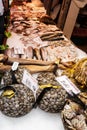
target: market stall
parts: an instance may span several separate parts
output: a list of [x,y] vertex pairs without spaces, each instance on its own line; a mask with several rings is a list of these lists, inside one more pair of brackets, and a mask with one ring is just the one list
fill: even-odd
[[[36,129],[40,130],[41,129],[58,129],[64,130],[63,123],[67,129],[72,128],[76,128],[76,130],[87,130],[87,122],[86,124],[87,117],[83,115],[86,113],[86,109],[81,108],[81,105],[86,106],[86,95],[80,91],[85,89],[87,85],[87,78],[86,80],[87,73],[85,73],[86,69],[87,59],[87,54],[79,49],[69,40],[65,37],[62,31],[58,28],[53,20],[46,14],[46,10],[42,5],[38,7],[35,3],[31,2],[27,2],[13,1],[12,5],[10,9],[10,16],[9,25],[6,31],[7,40],[6,43],[9,47],[4,54],[0,55],[0,72],[2,73],[1,82],[1,88],[0,86],[1,93],[0,102],[1,118],[2,122],[0,122],[3,130],[7,129],[12,130],[16,130],[14,129],[20,130],[29,129],[33,130]],[[82,125],[77,126],[72,122],[72,117],[74,121],[74,115],[77,116],[77,111],[80,110],[84,112],[80,113],[79,111],[78,115],[82,116],[83,121]],[[74,114],[70,115],[70,119],[66,119],[70,112],[70,111],[74,111]],[[59,80],[60,76],[64,76],[63,81]],[[79,77],[78,68],[82,70]],[[76,108],[74,104],[73,106],[71,102],[75,102],[77,107]],[[66,89],[67,84],[70,89]],[[68,107],[67,102],[71,103]],[[82,93],[83,98],[80,97]],[[4,126],[4,121],[6,123]],[[83,79],[83,75],[85,75]],[[76,98],[76,100],[72,100]],[[78,122],[79,124],[79,117]]]

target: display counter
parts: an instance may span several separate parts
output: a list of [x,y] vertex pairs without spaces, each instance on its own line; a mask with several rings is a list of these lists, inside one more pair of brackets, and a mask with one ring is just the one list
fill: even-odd
[[[70,72],[69,78],[75,78],[73,73],[78,74],[73,71],[77,69],[72,67],[78,67],[79,63],[76,62],[81,62],[80,65],[83,63],[83,68],[86,64],[84,62],[86,62],[87,54],[76,47],[70,40],[66,38],[64,34],[55,24],[49,16],[47,16],[44,7],[36,7],[30,3],[23,2],[21,5],[16,4],[12,4],[11,10],[10,22],[6,33],[10,35],[7,39],[6,43],[9,47],[5,52],[6,59],[1,57],[0,58],[0,73],[3,67],[3,73],[1,82],[1,86],[0,107],[1,112],[0,113],[0,118],[1,130],[30,130],[28,129],[35,130],[46,129],[51,130],[55,129],[56,130],[64,130],[68,121],[68,128],[70,124],[69,120],[67,115],[74,111],[74,115],[73,120],[77,115],[78,117],[77,110],[80,112],[77,108],[83,110],[83,106],[81,109],[81,103],[84,104],[80,99],[78,99],[78,95],[74,95],[80,103],[75,102],[77,104],[73,109],[67,112],[70,107],[66,100],[70,101],[68,96],[70,96],[60,84],[56,81],[56,77],[62,76],[62,74],[66,72],[66,75]],[[78,82],[83,81],[83,89],[87,82],[84,83],[84,79]],[[84,112],[79,114],[84,117],[81,119],[85,119]],[[15,69],[14,62],[18,63]],[[87,128],[87,122],[85,122],[85,128]],[[69,107],[64,108],[65,104]],[[85,70],[81,68],[82,72]],[[76,106],[80,105],[80,108]],[[82,129],[84,130],[84,124]],[[85,58],[81,61],[79,60]],[[66,71],[69,69],[71,71]],[[4,82],[4,87],[2,86]],[[72,119],[70,117],[70,122]],[[81,66],[79,66],[79,70],[80,68]],[[63,110],[65,111],[63,114]],[[75,77],[78,78],[78,76]],[[64,122],[64,127],[63,125]]]

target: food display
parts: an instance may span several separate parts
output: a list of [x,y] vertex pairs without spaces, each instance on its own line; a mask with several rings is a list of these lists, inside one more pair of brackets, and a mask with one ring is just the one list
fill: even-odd
[[[85,108],[86,108],[87,102],[87,91],[83,91],[85,92],[81,92],[78,96],[83,103],[85,104]],[[86,110],[87,112],[87,109],[85,109]]]
[[87,58],[83,58],[85,59],[81,59],[81,60],[77,62],[74,73],[73,77],[74,77],[77,82],[85,86],[87,86]]
[[0,109],[2,113],[8,116],[13,117],[17,117],[22,116],[26,114],[31,110],[33,105],[35,101],[35,99],[33,93],[29,88],[22,84],[12,84],[14,85],[10,85],[5,88],[0,96]]
[[[87,87],[87,54],[83,53],[84,56],[80,55],[77,47],[69,40],[65,37],[63,31],[60,30],[50,16],[47,16],[45,8],[41,6],[36,6],[35,7],[36,3],[29,2],[27,1],[13,0],[12,4],[10,8],[10,15],[9,24],[5,34],[7,34],[7,38],[6,43],[9,47],[7,49],[4,54],[0,54],[0,74],[1,72],[0,79],[1,82],[0,87],[0,111],[4,114],[10,117],[19,117],[24,115],[28,113],[33,109],[38,107],[44,112],[48,112],[47,114],[55,113],[53,114],[61,113],[61,117],[66,130],[87,130],[87,107],[86,109],[87,103],[87,93],[86,95]],[[61,76],[66,75],[76,86],[80,91],[78,94],[68,93],[65,89],[56,79],[56,78]],[[12,70],[12,66],[14,62],[18,62],[18,67],[16,70]],[[27,71],[25,78],[25,82],[22,82],[24,73],[24,71]],[[66,82],[62,81],[67,89],[70,89]],[[78,101],[74,100],[77,96]],[[80,56],[84,57],[86,58],[80,58]],[[72,88],[73,86],[71,82]]]
[[[6,86],[12,84],[13,82],[16,83],[20,83],[18,84],[22,83],[23,76],[24,72],[24,70],[26,70],[25,68],[21,67],[20,66],[17,70],[13,71],[12,70],[12,69],[9,70],[4,73],[2,77],[4,85]],[[27,71],[28,71],[29,70],[27,70]]]
[[[37,91],[37,98],[38,100],[38,96],[42,93],[43,95],[40,100],[38,104],[39,107],[43,110],[47,112],[56,113],[60,111],[60,109],[61,111],[65,103],[66,97],[67,99],[67,94],[65,90],[59,85],[55,79],[55,75],[53,73],[49,72],[48,73],[46,72],[43,73],[40,73],[37,78],[38,80],[38,84],[39,82],[40,87]],[[49,88],[44,92],[44,95],[43,92],[45,88]]]
[[73,61],[75,61],[77,56],[76,49],[75,47],[68,42],[66,41],[58,41],[60,42],[56,41],[58,42],[54,42],[52,43],[51,41],[52,44],[46,47],[41,48],[41,52],[43,59],[44,60],[48,61],[52,61],[55,60],[56,62],[57,59],[61,59],[62,62]]
[[[52,88],[47,90],[42,98],[38,104],[38,105],[40,108],[41,109],[47,112],[53,113],[57,113],[61,111],[63,109],[65,102],[65,100],[67,96],[66,92],[63,88],[59,88],[55,89],[56,88]],[[39,89],[37,92],[37,98],[43,90],[44,89]]]
[[[51,22],[52,20],[49,16],[46,15],[46,9],[45,11],[44,7],[36,7],[30,3],[28,2],[22,2],[22,4],[20,5],[13,5],[10,10],[10,20],[9,25],[7,31],[11,33],[11,35],[7,40],[7,44],[11,47],[6,51],[6,55],[9,55],[7,56],[12,57],[24,59],[36,59],[46,61],[55,61],[59,59],[60,59],[64,62],[71,61],[76,61],[78,58],[77,48],[73,45],[71,41],[66,38],[65,37],[63,33],[56,25],[53,20],[53,23]],[[18,45],[18,46],[15,45],[16,41]]]
[[50,84],[57,86],[59,85],[55,79],[55,76],[53,72],[42,72],[44,73],[40,73],[37,78],[38,82],[39,85],[43,85]]
[[79,104],[76,103],[70,100],[68,100],[64,107],[64,108],[61,113],[61,116],[66,130],[86,130],[87,128],[87,118],[84,111]]
[[87,77],[86,79],[87,75],[87,67],[86,69],[87,65],[87,58],[85,58],[87,57],[83,58],[79,60],[77,60],[79,61],[75,63],[71,68],[67,68],[63,73],[63,75],[67,75],[72,81],[73,82],[78,86],[76,87],[78,87],[82,90],[84,90],[86,88],[87,84]]

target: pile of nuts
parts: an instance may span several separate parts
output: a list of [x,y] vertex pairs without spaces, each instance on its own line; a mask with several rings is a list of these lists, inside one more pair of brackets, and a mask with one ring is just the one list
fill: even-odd
[[[34,104],[35,100],[33,93],[29,88],[22,84],[13,84],[15,85],[11,85],[9,90],[7,86],[6,90],[3,91],[0,97],[0,110],[1,110],[3,114],[8,115],[6,116],[17,117],[22,116],[26,114],[32,109],[32,105]],[[9,92],[10,91],[14,89],[16,91],[13,91],[14,95],[10,97]],[[8,91],[8,92],[6,95],[5,92]]]

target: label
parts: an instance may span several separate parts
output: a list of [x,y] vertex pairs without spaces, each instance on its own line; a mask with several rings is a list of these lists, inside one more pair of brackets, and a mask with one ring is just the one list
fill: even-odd
[[4,81],[2,77],[1,81],[1,85],[4,85]]
[[71,109],[70,105],[65,105],[65,107],[64,108],[68,110],[69,109]]
[[64,75],[65,76],[57,77],[56,79],[59,83],[68,93],[72,95],[72,91],[75,95],[76,94],[80,93],[80,91],[76,86],[76,85],[72,83],[70,79],[66,76]]
[[14,48],[14,54],[24,54],[24,49],[22,48]]
[[38,83],[36,79],[26,70],[24,70],[23,76],[22,83],[28,87],[34,92],[36,92],[38,88]]
[[35,38],[34,37],[33,41],[39,44],[43,44],[43,42],[39,36]]
[[14,62],[12,66],[12,69],[13,71],[17,70],[19,63],[20,62]]

